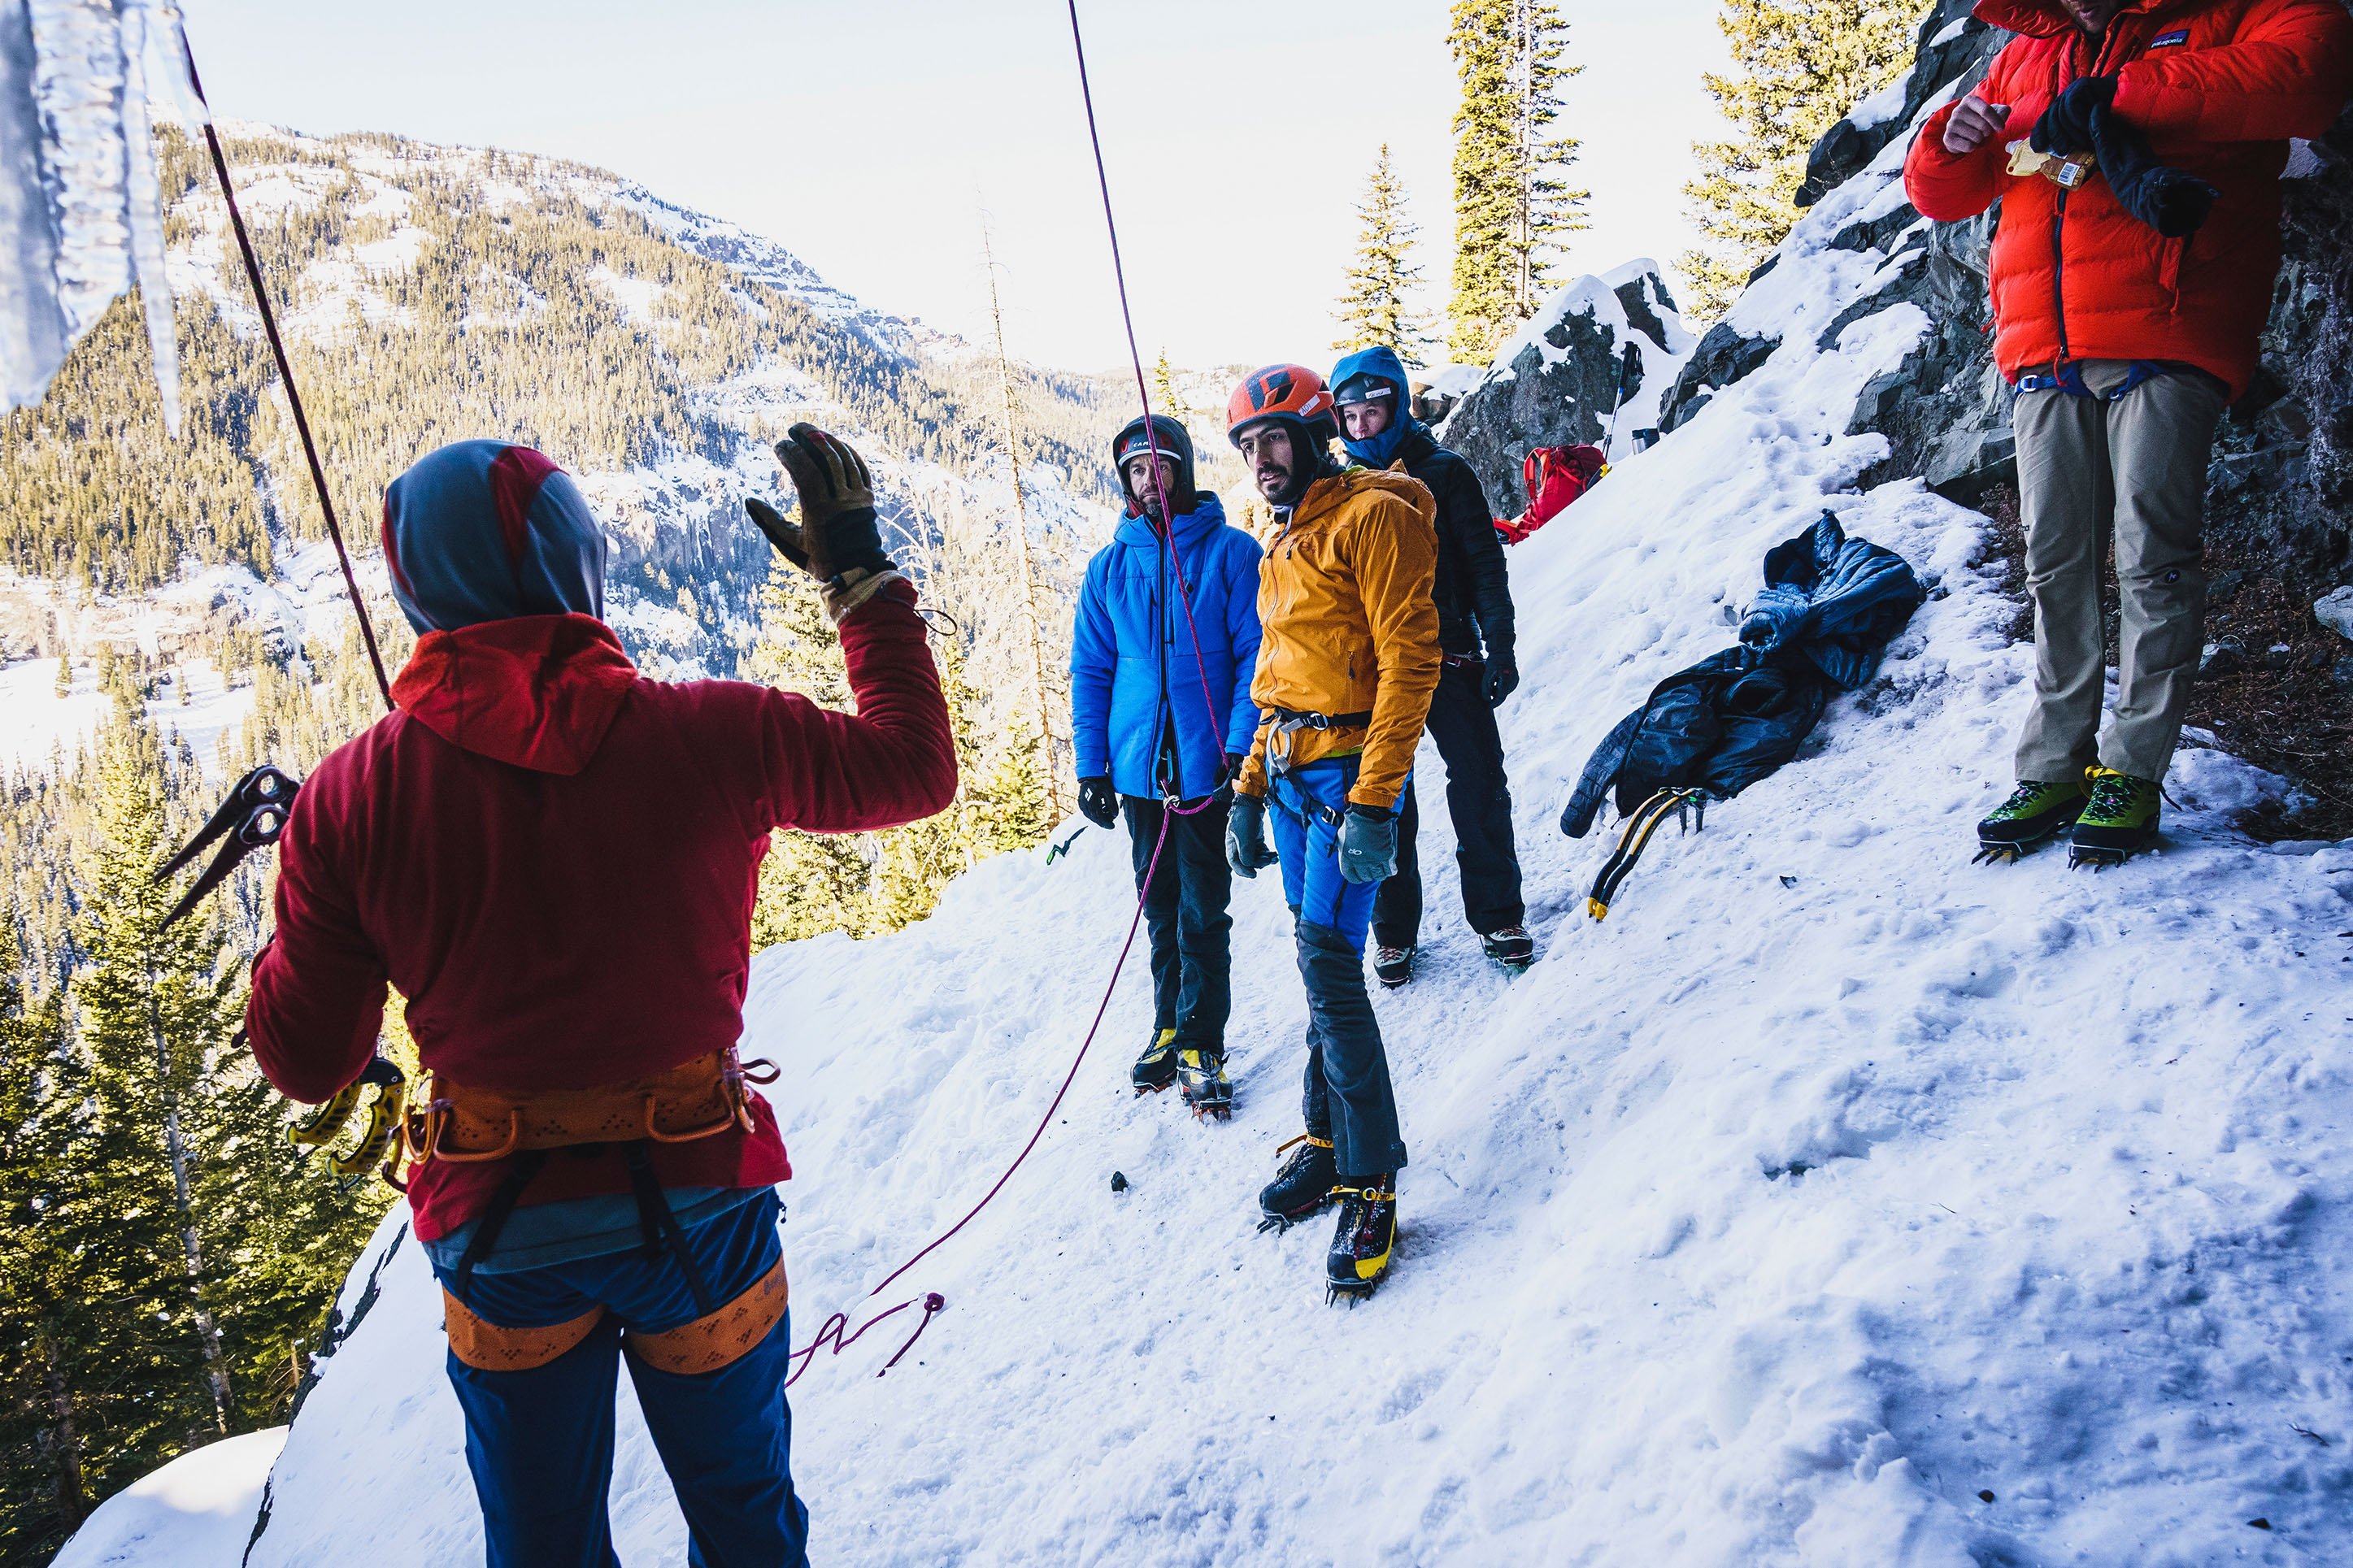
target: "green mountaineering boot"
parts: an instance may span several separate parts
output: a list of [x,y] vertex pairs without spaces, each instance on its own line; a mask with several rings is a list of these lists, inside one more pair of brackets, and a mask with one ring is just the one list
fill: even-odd
[[1138,1058],[1132,1070],[1131,1080],[1137,1095],[1163,1090],[1176,1079],[1177,1073],[1176,1030],[1172,1027],[1156,1030],[1151,1042]]
[[2072,839],[2070,868],[2088,865],[2095,869],[2124,864],[2131,856],[2152,847],[2158,838],[2161,805],[2159,783],[2095,766],[2088,771],[2092,797],[2076,822]]
[[1974,863],[1996,861],[2014,862],[2020,856],[2072,826],[2084,810],[2089,797],[2084,780],[2077,778],[2053,783],[2021,781],[2008,799],[1978,826],[1980,847]]
[[1226,1069],[1224,1052],[1189,1046],[1177,1052],[1176,1078],[1183,1101],[1198,1117],[1210,1117],[1221,1121],[1231,1119],[1232,1087]]

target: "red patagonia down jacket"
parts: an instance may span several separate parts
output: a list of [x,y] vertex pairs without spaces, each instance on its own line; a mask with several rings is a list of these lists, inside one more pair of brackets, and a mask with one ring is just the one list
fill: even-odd
[[[1919,131],[1905,163],[1906,192],[1922,215],[1943,222],[1970,218],[2003,202],[1990,261],[1996,358],[2005,377],[2068,359],[2159,360],[2189,363],[2227,382],[2235,399],[2250,383],[2281,257],[2279,182],[2293,138],[2318,138],[2334,125],[2353,79],[2353,21],[2338,0],[2131,0],[2096,40],[2079,30],[2058,0],[1980,0],[1977,17],[2020,34],[1992,62],[1981,96],[2012,107],[2006,132],[1967,156],[1947,152],[1942,137],[1953,106],[1938,110]],[[2129,214],[2099,177],[2067,193],[2045,176],[2009,174],[2007,143],[2027,138],[2049,103],[2073,81],[2089,76],[2115,76],[2114,113],[2148,136],[2157,159],[2212,184],[2221,194],[2203,226],[2185,238],[2167,239]]]
[[[375,1047],[388,984],[401,994],[423,1065],[462,1083],[506,1090],[594,1087],[657,1072],[736,1044],[741,1031],[755,879],[773,829],[880,830],[943,810],[956,785],[954,740],[912,587],[894,581],[842,623],[840,636],[858,714],[827,711],[801,697],[731,680],[668,684],[640,678],[607,626],[586,615],[534,616],[426,634],[394,688],[399,710],[324,759],[301,790],[280,843],[275,932],[256,961],[247,1024],[258,1060],[273,1082],[299,1100],[322,1101],[357,1076]],[[754,1096],[755,1130],[653,1149],[655,1174],[669,1187],[768,1185],[791,1174],[772,1111]],[[409,1194],[420,1239],[439,1239],[480,1212],[506,1163],[424,1165]],[[623,1160],[611,1151],[551,1161],[524,1194],[533,1204],[628,1190]]]

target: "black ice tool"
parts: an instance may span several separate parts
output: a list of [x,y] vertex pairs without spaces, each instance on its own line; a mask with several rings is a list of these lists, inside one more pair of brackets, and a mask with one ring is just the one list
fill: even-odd
[[271,765],[263,764],[246,774],[198,834],[155,874],[158,884],[168,881],[216,839],[227,838],[204,872],[164,918],[158,929],[167,928],[190,911],[204,897],[227,879],[247,855],[275,843],[283,830],[301,782]]

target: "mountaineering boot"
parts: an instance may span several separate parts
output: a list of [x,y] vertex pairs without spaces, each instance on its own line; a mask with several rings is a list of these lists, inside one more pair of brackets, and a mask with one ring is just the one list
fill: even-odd
[[1408,983],[1411,978],[1416,947],[1410,945],[1403,947],[1380,946],[1376,951],[1374,969],[1377,981],[1385,988],[1397,988]]
[[1343,1203],[1327,1261],[1327,1304],[1344,1295],[1355,1302],[1372,1294],[1385,1276],[1391,1258],[1396,1235],[1396,1196],[1393,1174],[1384,1174],[1356,1184],[1342,1184],[1336,1190]]
[[2124,864],[2134,854],[2148,848],[2157,841],[2160,813],[2160,785],[2155,781],[2138,778],[2096,765],[2087,773],[2091,786],[2090,799],[2076,821],[2072,839],[2070,868],[2089,865],[2095,869]]
[[1524,927],[1514,925],[1482,934],[1482,944],[1485,954],[1490,960],[1508,969],[1524,970],[1533,962],[1535,952],[1533,939]]
[[1131,1081],[1138,1095],[1164,1090],[1177,1076],[1176,1030],[1171,1027],[1157,1030],[1132,1069]]
[[1232,1090],[1222,1051],[1189,1046],[1177,1052],[1176,1076],[1184,1102],[1198,1117],[1208,1116],[1222,1121],[1230,1119]]
[[1261,1190],[1260,1199],[1263,1218],[1259,1229],[1287,1229],[1289,1226],[1312,1216],[1330,1203],[1338,1180],[1332,1141],[1304,1133],[1281,1146],[1277,1152],[1297,1147],[1297,1151],[1280,1167],[1275,1180]]
[[1980,848],[1973,863],[2014,862],[2021,855],[2072,826],[2084,810],[2089,795],[2082,778],[2052,783],[2021,781],[2008,799],[1977,826]]

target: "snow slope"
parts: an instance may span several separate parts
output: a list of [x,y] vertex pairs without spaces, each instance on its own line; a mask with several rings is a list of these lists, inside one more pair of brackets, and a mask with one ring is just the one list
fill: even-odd
[[[2252,845],[2227,823],[2277,783],[2209,748],[2184,749],[2164,852],[2094,879],[2048,852],[2009,868],[1971,868],[1972,822],[2000,793],[2028,674],[1978,519],[1905,481],[1853,493],[1883,442],[1841,435],[1858,389],[1927,325],[1915,310],[1883,312],[1817,353],[1814,335],[1873,283],[1870,258],[1821,243],[1893,176],[1885,163],[1819,207],[1742,309],[1788,345],[1512,555],[1527,683],[1503,713],[1540,962],[1515,980],[1489,970],[1459,924],[1442,812],[1424,826],[1430,914],[1420,977],[1378,1002],[1414,1161],[1400,1181],[1406,1232],[1393,1279],[1360,1310],[1327,1308],[1319,1281],[1325,1226],[1255,1235],[1253,1193],[1294,1131],[1303,1008],[1276,882],[1238,889],[1234,1121],[1203,1126],[1124,1086],[1147,1016],[1139,960],[1044,1142],[995,1204],[887,1296],[935,1289],[948,1306],[888,1378],[909,1313],[814,1365],[794,1392],[797,1468],[826,1563],[1892,1565],[2332,1563],[2353,1559],[2353,844]],[[895,938],[772,949],[757,962],[747,1046],[785,1067],[772,1093],[800,1174],[786,1190],[797,1342],[964,1213],[1018,1151],[1067,1068],[1127,924],[1126,848],[1091,830],[1066,860],[1002,857],[959,881],[933,920]],[[1599,925],[1580,906],[1609,836],[1567,841],[1551,820],[1591,744],[1661,677],[1726,645],[1764,552],[1829,509],[1910,559],[1934,590],[1872,689],[1837,702],[1802,756],[1682,837],[1662,837]],[[394,1215],[353,1277],[382,1293],[332,1359],[278,1460],[254,1564],[467,1562],[480,1550],[429,1274]],[[615,1512],[625,1563],[679,1561],[683,1528],[626,1392]],[[121,1562],[196,1565],[220,1560],[159,1545]]]

